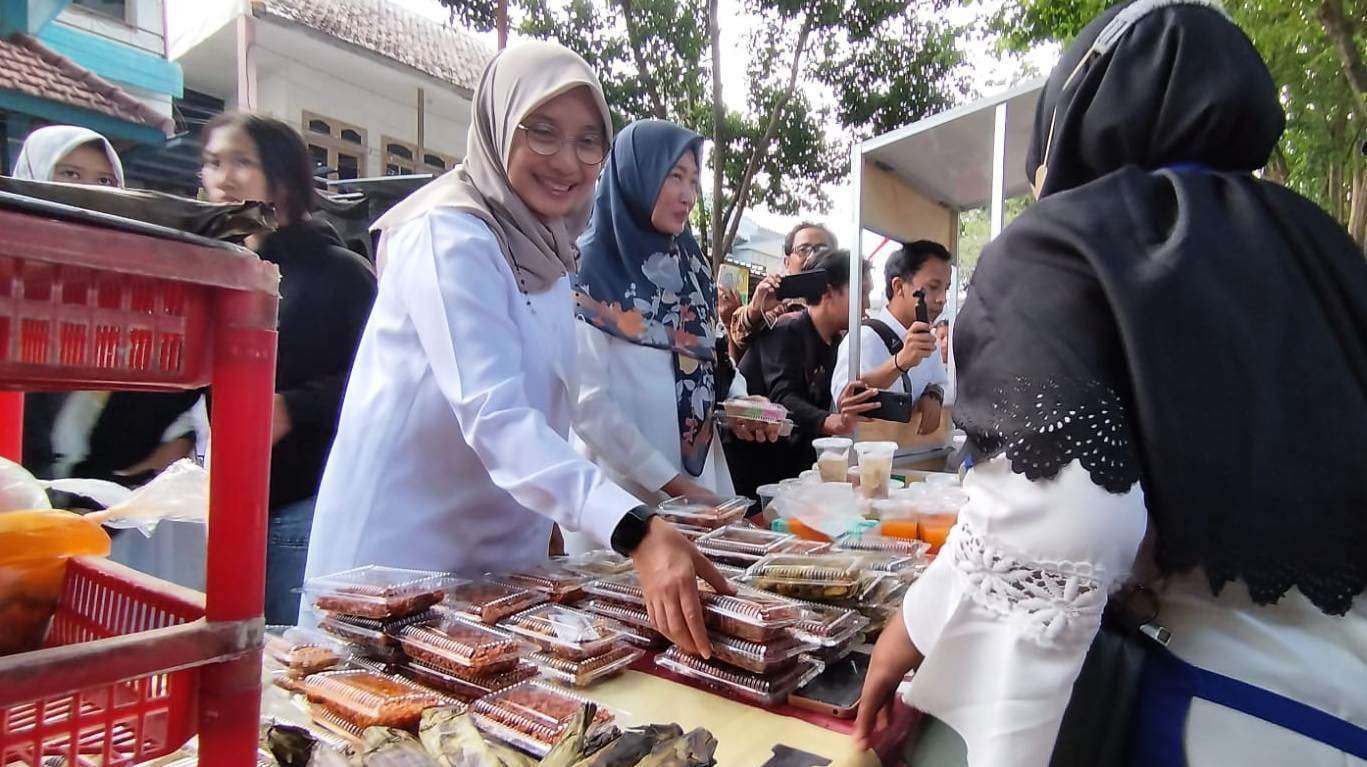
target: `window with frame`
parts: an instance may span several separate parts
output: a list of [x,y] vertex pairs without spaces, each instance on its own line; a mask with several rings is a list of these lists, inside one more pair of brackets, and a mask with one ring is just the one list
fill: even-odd
[[412,175],[415,171],[418,151],[415,145],[405,141],[388,136],[382,136],[385,169],[384,174],[388,176],[403,175]]
[[311,157],[315,164],[314,175],[324,177],[335,176],[339,179],[351,179],[364,177],[366,170],[367,136],[365,129],[336,119],[305,111],[302,115],[303,134]]
[[125,23],[129,20],[128,13],[128,0],[73,0],[72,5],[86,9],[118,20]]
[[457,157],[424,147],[421,166],[421,171],[429,172],[435,175],[439,175],[451,169],[459,162]]

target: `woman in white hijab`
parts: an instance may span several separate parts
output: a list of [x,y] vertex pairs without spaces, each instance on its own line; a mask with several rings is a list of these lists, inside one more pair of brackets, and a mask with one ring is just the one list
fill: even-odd
[[375,225],[382,232],[380,289],[353,367],[335,440],[319,493],[306,572],[311,577],[368,564],[479,574],[533,566],[547,559],[553,522],[633,557],[657,626],[682,647],[709,653],[695,575],[728,592],[726,582],[683,536],[578,454],[567,441],[577,399],[575,321],[569,273],[576,267],[575,240],[587,224],[596,179],[609,147],[610,117],[597,76],[578,55],[554,43],[532,42],[508,47],[489,64],[476,91],[466,161],[395,207]]
[[[34,393],[25,397],[24,465],[41,478],[79,477],[110,480],[131,486],[140,485],[178,459],[195,454],[207,442],[208,422],[203,400],[191,394],[116,393],[86,391],[70,393]],[[25,140],[14,166],[14,179],[121,188],[125,182],[122,164],[112,144],[99,133],[80,126],[58,125],[35,129]],[[163,523],[150,540],[129,531],[116,536],[111,559],[191,588],[203,589],[204,525],[195,523]]]

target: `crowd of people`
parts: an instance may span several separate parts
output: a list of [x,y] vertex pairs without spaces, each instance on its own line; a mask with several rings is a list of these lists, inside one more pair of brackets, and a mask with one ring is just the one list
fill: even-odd
[[[1105,707],[1132,681],[1123,716],[1138,763],[1348,765],[1367,761],[1367,606],[1367,430],[1367,263],[1343,230],[1310,202],[1259,177],[1285,122],[1269,71],[1240,29],[1208,2],[1143,0],[1104,11],[1064,53],[1041,96],[1027,171],[1038,199],[986,249],[954,326],[944,318],[953,256],[938,242],[906,242],[885,263],[879,312],[848,290],[855,260],[826,227],[804,222],[786,236],[783,274],[767,275],[747,298],[719,286],[687,223],[698,200],[703,137],[664,120],[638,120],[615,134],[599,78],[580,57],[553,42],[516,43],[492,59],[475,92],[466,160],[384,214],[374,268],[317,217],[312,165],[299,134],[273,117],[232,112],[205,126],[202,181],[207,200],[271,202],[280,227],[246,243],[282,273],[268,540],[266,622],[295,623],[303,579],[372,563],[472,575],[536,564],[566,547],[608,547],[632,558],[656,626],[681,648],[709,656],[697,579],[726,594],[733,587],[653,507],[668,496],[743,496],[812,467],[814,438],[853,434],[881,389],[909,397],[922,435],[940,428],[949,409],[967,436],[966,505],[946,545],[875,646],[855,733],[866,743],[909,673],[908,700],[933,716],[918,764],[1037,765],[1115,733],[1074,724],[1074,709]],[[196,395],[86,393],[28,397],[25,460],[39,476],[94,476],[138,484],[176,460],[209,449],[205,403]],[[120,161],[110,142],[85,129],[54,125],[29,135],[14,175],[41,181],[123,186]],[[1086,687],[1093,649],[1119,631],[1102,619],[1109,593],[1138,584],[1156,594],[1159,607],[1141,621],[1170,635],[1135,678]],[[788,409],[793,435],[716,420],[719,402],[734,394],[760,395]],[[780,299],[782,275],[825,275],[808,295]],[[850,301],[863,301],[865,321],[849,328]]]

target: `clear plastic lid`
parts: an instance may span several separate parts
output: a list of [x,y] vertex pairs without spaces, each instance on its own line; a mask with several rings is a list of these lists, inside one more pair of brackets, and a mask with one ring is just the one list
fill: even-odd
[[758,556],[766,555],[779,550],[786,543],[794,539],[791,534],[781,533],[747,525],[727,525],[700,537],[696,542],[698,546]]
[[408,657],[439,668],[457,670],[468,670],[473,673],[494,674],[510,670],[516,666],[521,652],[520,644],[509,635],[476,622],[451,616],[437,624],[409,626],[399,632],[398,636]]
[[554,561],[570,569],[592,578],[606,577],[631,571],[633,566],[629,559],[609,550],[593,550],[578,555],[556,558]]
[[759,674],[769,675],[790,667],[795,664],[800,656],[819,648],[817,644],[785,632],[767,642],[753,642],[714,633],[709,634],[713,660]]
[[443,609],[492,625],[512,615],[546,601],[549,597],[545,593],[531,589],[516,586],[489,579],[481,579],[456,585],[449,589],[442,604]]
[[659,516],[678,525],[686,525],[714,530],[742,519],[754,501],[748,498],[738,496],[727,499],[715,504],[706,501],[692,500],[685,496],[678,496],[662,502],[657,509]]
[[264,654],[294,674],[307,675],[335,667],[351,656],[351,650],[347,643],[316,630],[297,627],[274,626],[267,627],[264,639]]
[[871,531],[850,532],[837,538],[833,545],[837,550],[892,553],[906,557],[920,558],[927,554],[930,546],[922,541],[913,541],[899,538],[883,536]]
[[494,579],[515,587],[529,589],[544,593],[552,600],[558,602],[570,601],[582,597],[584,585],[598,576],[588,576],[563,564],[555,562],[550,562],[528,569],[493,577]]
[[836,452],[847,455],[854,443],[851,439],[843,437],[823,437],[812,440],[812,445],[815,450],[819,452]]
[[861,639],[869,623],[868,619],[854,610],[837,606],[806,602],[802,602],[803,617],[792,629],[795,635],[824,647],[838,646],[853,639]]
[[824,668],[824,664],[809,658],[800,658],[794,666],[771,675],[762,675],[726,666],[684,653],[675,646],[656,658],[657,665],[728,695],[733,695],[760,705],[775,705],[785,702],[790,693],[814,679]]
[[808,555],[825,553],[830,550],[831,544],[825,542],[808,540],[793,537],[793,539],[785,543],[776,553],[803,555]]
[[[900,575],[909,575],[919,567],[925,567],[925,555],[908,555],[889,550],[864,550],[849,552],[861,559],[863,568],[870,571]],[[905,541],[923,546],[928,550],[929,546],[922,541]],[[890,538],[895,541],[900,539]]]
[[635,606],[644,607],[645,602],[644,595],[635,573],[626,573],[621,575],[603,579],[586,586],[586,591],[592,595],[602,597],[619,602],[624,602]]
[[[560,690],[538,681],[530,681],[493,693],[478,700],[472,706],[476,725],[482,730],[539,758],[544,756],[564,735],[574,716],[589,701],[581,696]],[[613,714],[600,706],[589,729],[590,737],[612,726]]]
[[640,607],[608,599],[596,599],[590,600],[582,605],[583,610],[617,621],[623,633],[623,638],[638,646],[650,649],[659,648],[669,642],[654,626],[645,610]]
[[372,725],[411,730],[416,727],[424,709],[442,704],[442,697],[406,680],[366,670],[345,670],[318,673],[308,677],[305,682],[305,693],[311,702],[322,705],[351,725],[363,729]]
[[311,579],[305,585],[305,593],[309,595],[318,609],[346,615],[383,620],[419,613],[440,602],[447,586],[454,580],[449,576],[436,572],[400,569],[370,565]]
[[763,555],[745,553],[706,545],[699,541],[695,541],[698,551],[716,566],[724,566],[733,570],[738,569],[743,571],[761,559]]
[[788,416],[788,410],[783,406],[762,397],[737,397],[722,402],[722,410],[727,416],[774,422],[786,420]]
[[550,653],[571,660],[581,660],[601,654],[615,644],[620,634],[620,625],[603,617],[561,605],[550,604],[539,606],[518,614],[504,621],[500,627],[530,641]]
[[860,593],[862,561],[859,556],[840,554],[799,555],[778,554],[766,557],[747,571],[744,581],[750,585],[785,596],[812,601],[825,601],[851,598]]
[[569,659],[545,652],[529,655],[528,660],[539,668],[542,674],[566,685],[582,688],[587,687],[599,680],[620,672],[634,663],[645,654],[644,650],[622,642],[617,642],[599,654],[581,659]]
[[704,616],[707,626],[720,633],[754,642],[768,642],[783,634],[784,630],[796,624],[801,616],[801,608],[792,601],[756,590],[740,587],[735,596],[721,595],[711,592],[703,593]]
[[675,528],[690,541],[695,541],[700,537],[712,531],[710,529],[691,525],[675,524]]
[[511,670],[496,674],[474,674],[467,671],[440,668],[417,661],[412,661],[399,672],[421,684],[445,693],[467,703],[498,691],[532,679],[539,673],[537,667],[525,661],[521,662]]
[[428,611],[403,618],[387,621],[338,615],[325,615],[319,620],[318,629],[332,636],[354,645],[364,653],[386,662],[399,662],[404,658],[397,635],[404,627],[434,622],[439,619],[435,613]]
[[842,642],[828,646],[823,646],[809,655],[828,666],[847,657],[856,649],[863,645],[865,641],[864,631],[860,631],[859,633],[851,636]]
[[767,429],[774,425],[778,425],[777,436],[784,437],[791,435],[795,425],[791,419],[786,418],[757,418],[741,415],[735,415],[719,412],[717,418],[719,425],[724,428],[736,424],[748,426],[752,429]]
[[358,746],[361,742],[364,728],[358,726],[319,703],[309,703],[308,707],[311,720],[316,725],[324,732],[350,746]]

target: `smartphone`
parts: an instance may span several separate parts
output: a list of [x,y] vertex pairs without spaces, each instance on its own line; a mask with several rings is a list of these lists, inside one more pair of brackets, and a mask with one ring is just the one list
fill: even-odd
[[790,696],[789,703],[794,706],[824,713],[843,719],[850,719],[856,715],[865,677],[869,668],[870,656],[866,652],[856,651],[840,661],[829,664],[824,671],[811,682],[796,691]]
[[813,269],[786,276],[780,280],[775,296],[780,299],[792,299],[799,298],[818,302],[829,284],[829,275],[825,269]]
[[928,307],[925,300],[924,290],[918,290],[913,293],[917,300],[915,311],[915,317],[917,322],[929,324]]
[[873,401],[878,403],[879,407],[863,414],[865,417],[892,422],[908,423],[911,418],[916,402],[909,394],[884,390],[879,390]]

